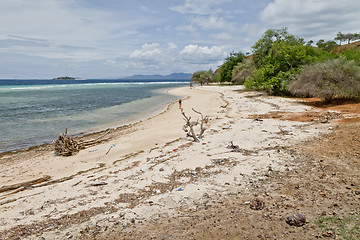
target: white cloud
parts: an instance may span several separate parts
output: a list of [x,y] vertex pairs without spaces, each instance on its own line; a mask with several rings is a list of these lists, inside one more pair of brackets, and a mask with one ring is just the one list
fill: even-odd
[[72,59],[81,61],[106,59],[110,53],[114,54],[114,48],[119,48],[120,44],[114,40],[121,39],[137,34],[136,26],[141,20],[136,19],[133,21],[115,21],[117,16],[109,10],[89,8],[79,5],[81,1],[65,0],[61,1],[55,0],[39,0],[35,1],[19,0],[2,0],[0,3],[0,26],[2,38],[6,40],[10,47],[1,49],[2,52],[10,52],[39,57]]
[[159,43],[150,43],[152,44],[145,43],[142,47],[141,49],[138,49],[134,51],[130,54],[130,58],[135,59],[149,60],[153,59],[157,59],[162,53],[162,52],[159,48]]
[[360,1],[354,0],[344,0],[340,1],[334,0],[321,1],[307,0],[294,0],[290,1],[286,0],[276,0],[268,4],[260,14],[261,20],[269,26],[279,28],[284,27],[288,27],[291,33],[295,31],[295,34],[303,37],[324,38],[333,39],[337,32],[351,32],[351,31],[355,32],[359,31]]
[[233,0],[186,0],[183,4],[171,7],[170,8],[171,10],[184,14],[193,14],[204,15],[213,14],[220,11],[221,10],[215,7],[217,6],[227,2],[231,2]]
[[180,54],[184,59],[193,61],[198,62],[207,62],[207,63],[212,61],[222,59],[225,55],[224,49],[220,47],[216,46],[213,46],[209,48],[208,46],[204,46],[204,47],[196,45],[191,44],[186,46],[185,46],[183,50],[181,50]]

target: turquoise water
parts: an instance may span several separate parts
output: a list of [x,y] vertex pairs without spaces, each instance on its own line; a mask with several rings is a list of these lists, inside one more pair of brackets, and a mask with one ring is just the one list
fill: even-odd
[[67,128],[71,134],[76,135],[93,130],[110,126],[114,127],[138,116],[156,111],[178,98],[164,93],[166,89],[183,86],[188,83],[182,82],[129,82],[110,80],[112,81],[69,81],[65,83],[56,81],[44,82],[33,80],[33,82],[25,81],[14,84],[9,80],[5,83],[0,80],[0,152],[12,151],[22,149],[52,141]]

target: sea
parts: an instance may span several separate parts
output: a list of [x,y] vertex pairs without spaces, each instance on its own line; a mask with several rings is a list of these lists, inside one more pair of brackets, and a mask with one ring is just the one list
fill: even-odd
[[158,112],[179,97],[167,94],[166,90],[188,85],[189,80],[137,80],[115,79],[88,79],[86,80],[0,80],[0,153],[11,151],[18,151],[34,146],[52,142],[61,133],[67,129],[71,135],[76,136],[110,127],[116,127]]

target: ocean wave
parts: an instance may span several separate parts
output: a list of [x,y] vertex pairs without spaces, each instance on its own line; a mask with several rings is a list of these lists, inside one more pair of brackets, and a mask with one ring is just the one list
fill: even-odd
[[12,86],[0,87],[0,89],[4,91],[9,90],[39,90],[46,89],[63,88],[80,87],[85,86],[83,87],[94,86],[115,85],[125,85],[123,86],[130,85],[155,85],[180,84],[185,84],[185,82],[173,82],[169,81],[165,82],[159,82],[153,81],[155,82],[110,82],[90,83],[82,83],[66,84],[62,84],[56,85],[58,84],[44,85],[35,85],[37,86],[32,85]]

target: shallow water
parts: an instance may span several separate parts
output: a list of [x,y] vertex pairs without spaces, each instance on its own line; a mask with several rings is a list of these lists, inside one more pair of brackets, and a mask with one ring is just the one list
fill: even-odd
[[56,136],[67,128],[71,134],[79,134],[94,129],[126,122],[135,117],[152,112],[175,100],[178,97],[165,94],[165,89],[183,86],[187,84],[186,82],[152,82],[148,81],[136,82],[128,82],[112,80],[71,81],[65,82],[36,80],[20,81],[13,82],[0,80],[0,152],[22,149],[52,141]]

